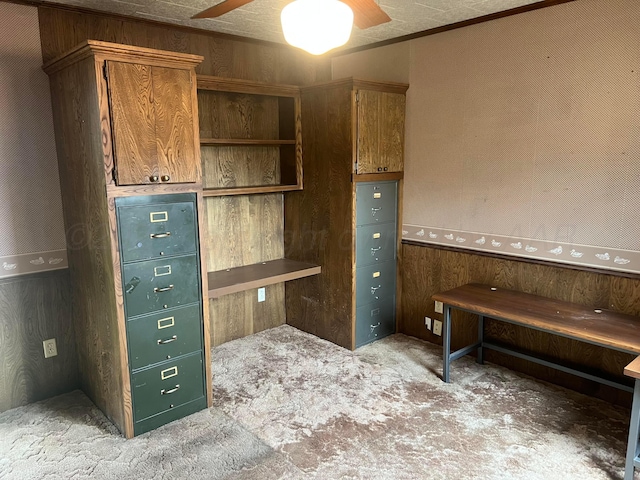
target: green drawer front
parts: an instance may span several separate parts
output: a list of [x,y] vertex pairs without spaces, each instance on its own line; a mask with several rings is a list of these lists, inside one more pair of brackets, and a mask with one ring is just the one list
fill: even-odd
[[361,226],[356,228],[356,266],[359,267],[395,259],[396,257],[396,226],[394,222],[384,224]]
[[137,422],[153,415],[170,410],[200,397],[204,396],[203,366],[201,352],[193,354],[131,375],[131,379],[134,414],[134,421]]
[[130,368],[133,370],[197,351],[202,349],[202,339],[200,305],[193,305],[138,318],[127,323],[127,332]]
[[357,308],[356,313],[356,348],[384,337],[394,333],[396,329],[395,314],[395,297],[389,297],[367,305]]
[[391,260],[383,263],[357,268],[356,271],[356,306],[359,307],[376,301],[382,298],[389,297],[395,295],[396,285],[396,260]]
[[166,258],[128,264],[123,265],[123,282],[125,309],[128,318],[139,315],[178,306],[194,303],[200,300],[200,284],[199,271],[196,254],[180,257]]
[[207,400],[204,396],[182,405],[173,408],[169,410],[135,422],[134,425],[134,435],[136,436],[152,430],[171,422],[207,408]]
[[365,182],[356,184],[356,224],[360,225],[393,222],[397,214],[397,182]]
[[193,202],[181,202],[179,203],[162,203],[150,205],[132,206],[118,206],[117,214],[120,238],[120,250],[123,262],[127,262],[195,252],[197,248],[196,221],[195,207]]

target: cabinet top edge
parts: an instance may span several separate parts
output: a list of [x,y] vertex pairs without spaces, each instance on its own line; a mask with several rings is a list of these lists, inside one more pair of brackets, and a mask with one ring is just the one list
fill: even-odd
[[161,66],[171,67],[194,68],[204,60],[202,56],[141,47],[94,40],[87,40],[68,51],[45,63],[42,68],[46,73],[50,75],[84,59],[92,57],[100,57],[105,60],[109,59],[128,62],[147,62]]
[[198,89],[252,94],[278,96],[297,97],[300,93],[300,87],[294,85],[269,83],[251,80],[203,75],[198,74],[197,79]]
[[353,89],[361,89],[376,90],[391,93],[396,93],[405,94],[409,87],[409,84],[393,82],[366,80],[352,77],[349,77],[300,87],[302,94],[311,91],[332,88],[349,87]]

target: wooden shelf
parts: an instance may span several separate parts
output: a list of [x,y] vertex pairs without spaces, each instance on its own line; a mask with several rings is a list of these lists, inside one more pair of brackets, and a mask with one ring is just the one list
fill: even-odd
[[224,295],[252,289],[318,274],[321,272],[321,267],[317,265],[286,259],[280,259],[221,271],[209,272],[208,276],[209,298],[217,298]]
[[212,188],[203,188],[203,197],[210,197],[227,196],[240,195],[263,194],[284,192],[302,190],[302,185],[291,185],[280,184],[276,185],[255,186],[247,187]]
[[200,143],[201,146],[269,146],[292,145],[296,145],[296,140],[266,139],[229,139],[207,138],[201,138]]

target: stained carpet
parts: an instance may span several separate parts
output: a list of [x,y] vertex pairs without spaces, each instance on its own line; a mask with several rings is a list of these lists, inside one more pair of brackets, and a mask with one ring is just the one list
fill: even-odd
[[396,335],[351,352],[285,325],[216,347],[212,352],[215,406],[130,440],[125,440],[80,391],[0,413],[0,479],[114,478],[125,479],[168,478],[211,479],[540,479],[622,479],[629,410],[541,382],[494,365],[476,365],[470,357],[456,361],[452,370],[452,384],[441,382],[441,348],[404,335]]

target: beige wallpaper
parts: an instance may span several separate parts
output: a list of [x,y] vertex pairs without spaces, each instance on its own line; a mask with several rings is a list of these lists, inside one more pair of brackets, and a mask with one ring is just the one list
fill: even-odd
[[[636,0],[578,0],[564,4],[409,41],[409,83],[407,117],[403,237],[414,240],[640,273],[640,28],[640,3]],[[387,55],[380,53],[380,64]]]
[[48,78],[41,68],[42,64],[37,9],[33,7],[0,2],[0,277],[66,267],[66,250],[49,89]]

